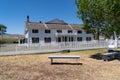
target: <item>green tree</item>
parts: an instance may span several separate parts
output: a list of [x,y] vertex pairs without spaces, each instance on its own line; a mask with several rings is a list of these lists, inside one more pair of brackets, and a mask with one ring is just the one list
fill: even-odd
[[103,11],[104,13],[103,7],[100,7],[104,4],[100,1],[102,0],[76,0],[76,3],[78,8],[78,12],[77,13],[79,18],[81,18],[83,20],[84,24],[85,28],[84,26],[85,31],[89,33],[93,33],[95,38],[95,39],[99,39],[100,32],[102,28],[104,25],[105,21],[104,20],[104,16]]
[[105,0],[105,6],[104,6],[106,9],[106,13],[105,11],[106,17],[105,15],[106,19],[105,17],[106,21],[111,25],[109,26],[113,28],[111,28],[112,30],[110,31],[115,31],[117,35],[120,35],[120,0]]
[[[83,20],[84,26],[85,31],[89,33],[93,33],[95,37],[95,39],[99,39],[99,37],[100,33],[106,35],[104,36],[109,37],[111,36],[113,31],[116,31],[119,36],[120,32],[120,26],[119,28],[120,22],[120,5],[119,0],[76,0],[76,4],[78,9],[77,14],[78,17]],[[110,34],[106,33],[109,31]]]
[[5,34],[6,30],[7,27],[5,25],[1,24],[0,25],[0,30],[1,40],[3,40],[3,34]]

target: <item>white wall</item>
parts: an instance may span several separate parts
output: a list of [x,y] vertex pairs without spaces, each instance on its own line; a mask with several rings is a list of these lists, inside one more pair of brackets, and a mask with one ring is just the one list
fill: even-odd
[[[51,37],[51,43],[48,44],[55,44],[56,42],[56,36],[57,30],[53,29],[55,30],[51,30],[51,33],[45,33],[45,30],[39,30],[39,33],[32,33],[32,30],[28,30],[28,31],[25,36],[25,38],[28,38],[28,43],[31,44],[32,44],[32,37],[39,37],[39,45],[45,45],[44,38],[47,37]],[[76,33],[76,37],[82,37],[84,42],[85,40],[86,42],[86,37],[91,37],[93,41],[93,35],[91,34],[86,34],[83,29],[81,34],[77,34],[77,30],[73,30],[73,33]],[[67,34],[69,35],[68,30],[62,30],[62,33],[64,37],[66,33]],[[76,40],[77,40],[77,39],[76,38]]]
[[86,42],[86,37],[91,37],[92,41],[93,39],[93,35],[91,34],[86,34],[86,33],[83,29],[81,34],[77,34],[77,37],[82,37],[84,42],[85,40]]

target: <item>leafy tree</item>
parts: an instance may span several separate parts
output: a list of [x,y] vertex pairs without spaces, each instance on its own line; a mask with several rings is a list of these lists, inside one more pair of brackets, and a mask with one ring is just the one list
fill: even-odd
[[1,40],[3,40],[3,34],[5,34],[6,30],[7,27],[5,25],[1,24],[0,25],[0,30]]
[[95,39],[99,39],[99,35],[102,27],[103,27],[104,22],[103,7],[101,7],[102,4],[100,0],[76,0],[76,3],[78,8],[78,12],[77,13],[79,18],[83,18],[82,19],[84,23],[84,27],[85,25],[84,30],[85,28],[86,32],[91,33],[93,33],[95,37]]
[[120,0],[105,0],[105,4],[106,12],[105,11],[106,16],[104,17],[106,17],[106,21],[110,24],[112,28],[111,27],[112,30],[110,31],[115,31],[117,35],[120,35]]
[[[78,9],[77,14],[78,17],[82,19],[85,27],[84,26],[85,31],[89,33],[93,33],[95,37],[95,39],[99,39],[99,35],[102,34],[103,34],[107,37],[110,37],[111,36],[113,31],[116,31],[119,36],[120,32],[120,26],[119,28],[120,22],[120,5],[119,0],[76,0],[76,4]],[[107,33],[109,30],[109,34]]]

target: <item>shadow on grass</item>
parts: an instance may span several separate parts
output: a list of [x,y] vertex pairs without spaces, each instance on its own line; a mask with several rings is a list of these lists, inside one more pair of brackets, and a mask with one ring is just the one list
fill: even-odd
[[90,58],[97,59],[98,60],[102,60],[102,55],[101,57],[102,53],[97,53],[95,54],[90,56]]
[[[102,53],[97,53],[95,54],[90,56],[90,58],[97,59],[98,60],[102,60]],[[110,58],[109,62],[110,61],[115,60],[119,60],[120,62],[120,53],[116,55],[114,55],[114,58]],[[110,57],[110,56],[109,55],[109,57]]]
[[51,63],[51,65],[83,65],[83,63],[69,63],[57,62],[53,62],[55,63]]

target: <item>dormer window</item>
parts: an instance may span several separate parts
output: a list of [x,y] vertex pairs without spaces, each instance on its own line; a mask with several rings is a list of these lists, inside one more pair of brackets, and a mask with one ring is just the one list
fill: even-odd
[[49,30],[45,30],[45,33],[51,33],[51,31]]
[[73,31],[72,30],[68,30],[68,33],[73,33]]
[[39,32],[38,29],[34,29],[33,28],[32,33],[38,33]]
[[62,30],[57,30],[57,33],[62,33]]

